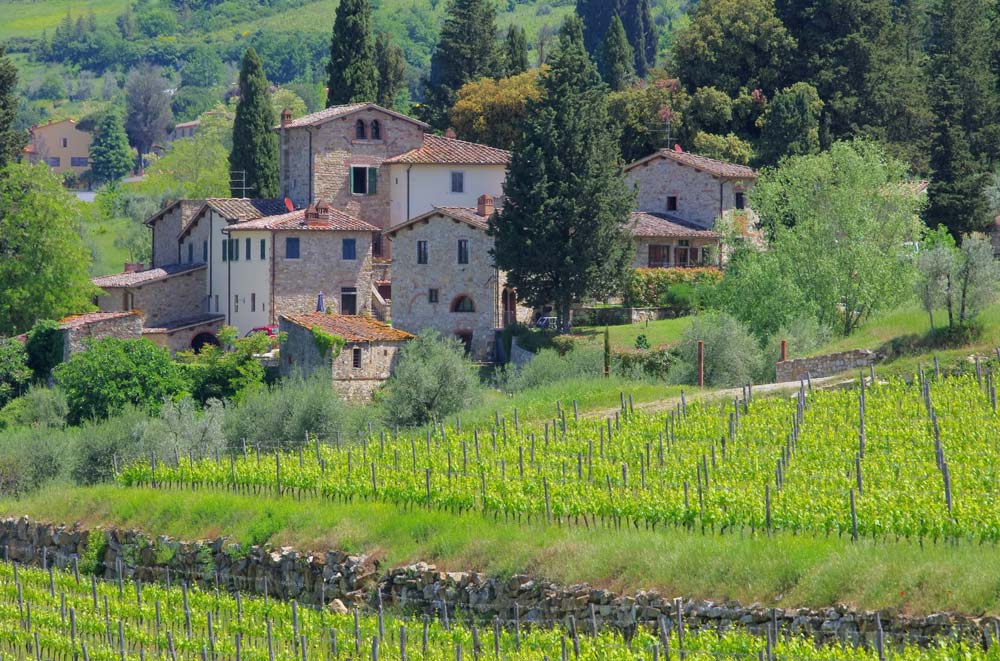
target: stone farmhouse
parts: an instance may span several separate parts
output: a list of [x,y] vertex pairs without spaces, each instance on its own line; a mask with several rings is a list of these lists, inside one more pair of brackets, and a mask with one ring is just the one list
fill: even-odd
[[439,207],[391,229],[387,235],[393,245],[393,322],[396,327],[415,333],[431,327],[446,336],[460,339],[474,358],[481,361],[494,360],[497,330],[517,321],[530,321],[531,311],[518,305],[515,291],[507,286],[505,274],[496,268],[491,252],[495,242],[487,233],[487,221],[495,210],[493,197],[485,194],[478,199],[476,208]]
[[[397,361],[400,348],[415,336],[375,320],[361,316],[349,316],[319,312],[306,314],[281,315],[278,329],[288,337],[281,349],[279,372],[283,377],[297,373],[309,376],[319,370],[329,371],[334,389],[346,399],[368,399],[391,375]],[[338,356],[321,355],[315,338],[313,328],[340,337],[346,341]]]
[[633,214],[633,228],[636,238],[637,255],[635,265],[639,267],[682,267],[708,265],[710,259],[721,260],[721,232],[732,229],[743,236],[751,233],[757,220],[746,204],[758,176],[752,168],[686,152],[676,145],[674,149],[662,149],[625,167],[626,178],[638,191],[638,213]]

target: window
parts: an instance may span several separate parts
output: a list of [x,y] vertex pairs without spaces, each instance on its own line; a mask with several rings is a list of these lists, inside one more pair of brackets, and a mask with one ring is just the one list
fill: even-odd
[[342,239],[342,258],[345,260],[356,260],[356,239]]
[[351,193],[357,195],[375,195],[377,192],[377,168],[364,166],[353,166],[351,169]]
[[671,262],[671,246],[667,245],[650,245],[648,249],[648,266],[651,268],[658,268],[669,267]]
[[59,157],[49,157],[45,159],[47,164],[51,167],[60,167],[61,161]]
[[234,255],[233,259],[238,262],[240,258],[240,247],[238,239],[233,239],[232,242],[234,251]]
[[228,247],[229,241],[224,239],[222,242],[222,252],[221,250],[222,261],[227,261],[228,257]]
[[287,237],[285,241],[285,259],[300,259],[300,242],[298,237]]
[[459,239],[457,244],[458,250],[457,261],[458,259],[458,264],[469,264],[469,256],[468,239]]
[[187,246],[187,259],[188,263],[193,263],[193,243],[189,243]]
[[202,262],[207,264],[208,260],[208,241],[204,239],[202,246]]
[[417,241],[417,264],[428,264],[428,246],[426,240]]
[[737,210],[741,210],[745,209],[745,194],[741,191],[737,191],[735,194],[735,207]]
[[341,314],[348,315],[357,315],[357,289],[354,287],[341,287]]
[[677,196],[667,196],[667,211],[677,211],[678,205],[678,200]]
[[250,238],[245,238],[245,253],[247,261],[251,261],[252,247],[252,243]]
[[265,261],[266,257],[266,239],[260,239],[260,259]]
[[471,313],[475,312],[475,306],[473,300],[467,296],[463,295],[456,298],[453,303],[451,311],[458,313]]
[[370,136],[372,140],[381,140],[381,129],[380,124],[378,120],[372,120],[370,128]]
[[352,353],[353,368],[360,369],[362,366],[362,351],[360,347],[354,347]]
[[428,302],[432,304],[437,304],[439,301],[439,290],[435,288],[428,289]]
[[133,294],[128,291],[124,291],[122,298],[122,311],[129,311],[133,309],[134,305],[134,301]]
[[464,172],[451,172],[451,193],[464,193]]
[[363,119],[358,119],[356,123],[356,139],[360,140],[364,140],[367,138],[366,131],[366,125]]
[[251,293],[251,312],[255,312],[256,310],[256,295],[255,293]]
[[372,255],[375,257],[383,257],[383,251],[382,232],[372,232]]
[[238,313],[239,311],[239,299],[238,295],[234,294],[233,297],[234,313]]
[[68,139],[64,137],[62,138],[61,139],[61,144],[63,148],[67,148],[68,146]]
[[219,311],[219,296],[216,294],[214,297],[214,302],[215,312],[218,313]]
[[88,167],[89,162],[87,157],[71,157],[71,167]]

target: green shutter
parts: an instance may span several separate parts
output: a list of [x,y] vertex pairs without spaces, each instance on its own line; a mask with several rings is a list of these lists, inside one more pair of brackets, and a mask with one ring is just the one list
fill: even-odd
[[349,169],[350,189],[351,194],[356,194],[355,183],[354,169],[353,167]]
[[368,167],[368,195],[375,195],[377,192],[377,168],[373,167]]

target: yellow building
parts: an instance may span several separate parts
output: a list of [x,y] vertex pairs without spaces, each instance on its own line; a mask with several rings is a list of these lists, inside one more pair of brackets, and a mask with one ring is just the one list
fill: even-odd
[[89,169],[89,150],[92,138],[90,134],[77,128],[75,120],[68,119],[31,127],[31,140],[25,150],[29,162],[34,163],[44,162],[48,164],[53,171],[60,174],[70,171],[80,174]]

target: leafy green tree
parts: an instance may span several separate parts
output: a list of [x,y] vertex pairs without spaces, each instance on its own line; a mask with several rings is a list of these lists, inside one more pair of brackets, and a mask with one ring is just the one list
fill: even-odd
[[610,89],[617,91],[627,88],[632,82],[635,76],[634,57],[633,49],[629,43],[622,23],[619,17],[615,16],[612,20],[602,44],[600,54],[600,72],[603,79]]
[[614,17],[618,17],[621,21],[633,51],[635,72],[641,79],[646,76],[649,68],[655,65],[658,42],[658,36],[651,14],[649,0],[577,0],[576,13],[584,23],[584,40],[587,51],[598,60],[601,47]]
[[180,71],[182,85],[203,88],[208,88],[219,84],[222,80],[225,70],[224,64],[216,49],[206,44],[202,44],[195,47],[190,51]]
[[992,74],[990,67],[988,6],[985,0],[942,0],[935,17],[936,28],[931,39],[930,87],[935,118],[930,163],[932,174],[926,217],[929,225],[943,224],[958,238],[964,233],[986,229],[990,221],[984,192],[988,173],[983,161],[995,147],[990,145],[993,126],[997,120],[996,76]]
[[727,94],[713,87],[700,87],[693,94],[685,116],[689,133],[696,133],[702,131],[710,133],[725,133],[732,129],[733,121],[733,102]]
[[126,84],[126,115],[125,128],[131,144],[137,150],[141,168],[143,157],[151,151],[154,145],[166,135],[167,128],[172,124],[173,119],[169,95],[167,91],[170,85],[157,68],[145,64],[129,72]]
[[378,91],[378,69],[376,65],[376,49],[371,27],[371,6],[369,0],[342,0],[337,7],[330,46],[330,58],[327,66],[328,80],[327,107],[359,102],[370,102],[376,99]]
[[619,138],[619,144],[623,160],[628,163],[653,153],[657,149],[675,144],[680,140],[684,140],[683,144],[690,144],[691,137],[685,127],[690,98],[677,80],[658,79],[647,85],[637,85],[618,92],[611,92],[608,96],[610,131]]
[[21,395],[27,387],[32,377],[32,371],[27,365],[27,353],[22,342],[14,338],[0,338],[0,407],[4,406],[10,400]]
[[498,268],[509,272],[509,281],[530,305],[554,304],[561,330],[568,330],[570,305],[586,296],[606,293],[622,283],[634,250],[627,226],[634,198],[622,175],[618,146],[608,129],[608,105],[604,86],[583,45],[582,22],[572,14],[560,29],[559,47],[550,61],[552,67],[541,75],[542,98],[529,104],[523,142],[513,154],[505,187],[507,202],[503,210],[490,220],[490,231],[496,238],[494,253]]
[[17,115],[18,95],[16,90],[18,77],[15,65],[5,53],[4,47],[0,44],[0,171],[7,164],[16,160],[27,139],[27,133],[14,128],[14,123]]
[[504,74],[508,77],[518,75],[529,70],[527,36],[524,28],[513,23],[508,29],[503,49]]
[[401,351],[398,364],[381,397],[388,424],[402,426],[417,426],[441,419],[459,411],[474,397],[478,389],[478,381],[474,366],[466,356],[462,344],[456,340],[443,337],[434,330],[425,330],[415,339],[407,343]]
[[761,136],[759,147],[760,160],[767,164],[776,164],[782,157],[804,155],[817,153],[820,149],[820,120],[824,105],[813,85],[800,81],[776,95],[759,121]]
[[64,339],[58,322],[50,319],[41,319],[35,323],[27,333],[25,348],[27,355],[27,365],[32,371],[35,379],[39,381],[48,381],[53,368],[64,360]]
[[464,139],[510,150],[520,143],[529,101],[537,101],[542,94],[538,84],[540,71],[536,69],[514,76],[498,80],[484,78],[468,83],[458,91],[456,102],[449,112],[449,123]]
[[448,110],[454,104],[456,92],[465,84],[483,77],[497,78],[502,68],[495,39],[496,31],[496,9],[492,0],[449,0],[439,39],[431,59],[430,73],[426,82],[425,103],[421,114],[426,121],[439,130],[446,128]]
[[116,182],[129,173],[135,161],[132,151],[129,146],[120,110],[113,106],[101,118],[95,131],[89,154],[93,181],[98,184]]
[[63,188],[58,178],[44,164],[32,165],[14,163],[0,171],[0,334],[12,334],[25,331],[39,318],[60,318],[68,314],[85,311],[91,308],[90,300],[95,290],[88,277],[89,255],[78,230],[83,211],[79,202]]
[[761,350],[757,340],[744,324],[728,314],[716,312],[712,312],[696,316],[687,330],[678,348],[679,361],[668,376],[673,383],[696,385],[698,374],[698,341],[704,342],[704,385],[710,387],[734,387],[752,383],[758,379],[763,365]]
[[770,96],[788,80],[786,70],[797,44],[775,13],[774,0],[701,0],[695,10],[689,25],[677,33],[672,52],[674,72],[690,90],[702,87],[714,87],[732,97],[737,96],[741,88],[761,90]]
[[199,129],[193,137],[171,142],[165,154],[148,168],[146,178],[137,188],[145,194],[158,198],[181,197],[195,199],[226,196],[230,192],[229,161],[224,145],[218,140],[218,135]]
[[69,420],[73,425],[89,419],[104,419],[132,405],[157,413],[165,400],[175,398],[188,389],[183,368],[172,360],[168,351],[145,339],[133,340],[105,338],[93,342],[83,351],[73,355],[68,361],[57,366],[53,371],[56,381],[65,392],[69,406]]
[[185,365],[191,385],[191,395],[197,402],[204,404],[213,399],[239,402],[250,393],[262,388],[264,384],[264,368],[255,356],[268,352],[276,345],[273,339],[263,334],[256,334],[237,340],[236,328],[224,327],[218,334],[222,347],[206,346],[198,353],[191,351],[178,354],[177,360]]
[[[233,146],[229,156],[230,171],[243,173],[249,196],[269,198],[278,196],[278,138],[274,131],[275,119],[268,94],[268,85],[261,62],[254,49],[250,48],[245,52],[239,79],[240,100],[237,106],[233,129]],[[232,196],[242,196],[242,192],[232,189]]]
[[401,94],[407,87],[407,65],[404,53],[401,47],[396,44],[389,33],[379,32],[376,38],[375,52],[378,75],[378,87],[376,97],[376,102],[383,107],[392,109],[399,104]]
[[692,141],[693,149],[697,154],[743,165],[749,165],[754,158],[755,153],[751,144],[732,133],[722,135],[698,132]]

